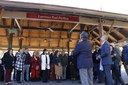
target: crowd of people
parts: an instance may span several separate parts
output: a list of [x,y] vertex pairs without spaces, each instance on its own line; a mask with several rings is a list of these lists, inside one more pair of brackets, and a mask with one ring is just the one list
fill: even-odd
[[3,75],[5,83],[8,85],[12,80],[17,82],[18,83],[26,82],[33,81],[31,82],[37,81],[48,82],[50,80],[57,80],[55,81],[60,82],[62,80],[66,80],[67,78],[67,70],[68,62],[72,63],[68,60],[67,54],[63,51],[62,52],[57,50],[54,52],[53,52],[50,54],[47,49],[44,49],[42,53],[40,55],[38,51],[33,52],[33,54],[31,57],[29,53],[28,48],[23,48],[18,50],[14,57],[13,53],[13,49],[9,48],[8,50],[4,55],[2,59],[2,64],[4,72],[5,75]]
[[[110,44],[105,41],[101,48],[98,46],[97,45],[93,54],[93,61],[94,65],[93,69],[94,81],[96,81],[97,79],[98,83],[106,82],[107,85],[128,85],[126,84],[125,83],[121,76],[121,67],[123,64],[128,75],[128,70],[127,72],[128,66],[127,68],[128,62],[128,44],[125,40],[123,44],[123,49],[121,53],[121,51],[119,47],[120,46],[118,46],[113,43]],[[107,36],[104,35],[103,37],[105,37],[107,41],[107,37]],[[107,43],[109,47],[108,48],[107,50]],[[108,60],[106,56],[108,56],[109,59]],[[105,68],[104,66],[108,65],[106,66],[109,66]],[[106,46],[105,44],[106,42]],[[103,46],[104,44],[104,48]],[[104,56],[106,57],[103,57]],[[111,71],[113,72],[110,72]]]
[[[1,70],[0,80],[4,78],[5,84],[7,85],[15,81],[18,83],[33,81],[31,82],[40,81],[41,81],[46,83],[50,81],[54,81],[54,80],[59,83],[60,81],[68,79],[75,80],[80,78],[80,81],[82,85],[93,85],[93,82],[104,83],[107,85],[125,85],[125,84],[121,76],[121,69],[122,61],[127,73],[128,71],[128,44],[125,40],[123,47],[123,51],[121,52],[119,48],[120,47],[113,44],[109,44],[107,41],[107,36],[102,34],[101,39],[101,46],[96,45],[94,50],[96,51],[92,52],[92,46],[90,42],[88,40],[88,35],[85,31],[80,34],[80,39],[81,39],[74,49],[69,57],[68,56],[64,51],[60,51],[58,50],[54,51],[51,53],[46,49],[45,48],[41,54],[40,55],[38,51],[33,52],[33,55],[31,56],[27,47],[23,48],[20,48],[17,53],[13,56],[13,49],[9,48],[7,52],[5,53],[4,54],[0,68],[1,69],[3,68],[4,71]],[[6,75],[1,75],[4,73]]]

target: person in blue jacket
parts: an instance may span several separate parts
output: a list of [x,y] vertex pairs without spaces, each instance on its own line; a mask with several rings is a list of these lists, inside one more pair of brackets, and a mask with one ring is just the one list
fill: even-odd
[[105,81],[106,79],[105,84],[108,85],[113,85],[113,81],[111,71],[112,60],[110,48],[110,45],[107,41],[108,38],[107,35],[102,35],[101,40],[101,53],[100,57],[101,55],[101,60],[103,68],[103,69],[105,76]]
[[93,85],[93,70],[92,72],[93,68],[92,51],[92,47],[90,43],[87,39],[88,38],[88,34],[87,33],[83,31],[80,35],[80,38],[81,40],[76,46],[73,53],[74,54],[72,55],[77,57],[77,66],[79,70],[80,76],[81,81],[82,85]]

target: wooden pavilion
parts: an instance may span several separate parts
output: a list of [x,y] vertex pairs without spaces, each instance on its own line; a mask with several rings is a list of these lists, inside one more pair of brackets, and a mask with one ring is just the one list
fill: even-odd
[[21,2],[4,1],[0,1],[0,50],[5,50],[9,47],[11,47],[15,49],[16,50],[19,48],[26,46],[31,50],[41,50],[45,48],[50,49],[48,50],[59,49],[66,50],[69,52],[72,50],[79,41],[79,35],[81,31],[85,31],[87,32],[89,36],[89,40],[94,45],[92,46],[99,45],[100,45],[100,36],[103,34],[107,34],[109,39],[107,40],[111,43],[118,43],[127,40],[128,34],[128,15],[114,13],[101,11],[92,10],[79,8],[68,7],[52,5],[42,4],[27,3]]

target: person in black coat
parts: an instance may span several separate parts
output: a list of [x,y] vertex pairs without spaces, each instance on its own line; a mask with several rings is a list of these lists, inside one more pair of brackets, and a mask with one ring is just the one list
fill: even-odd
[[124,85],[125,85],[125,84],[121,76],[120,67],[120,63],[121,59],[119,50],[117,46],[116,47],[114,43],[113,42],[110,46],[111,50],[112,64],[112,74],[114,82],[114,85],[121,85],[119,84]]
[[77,66],[77,58],[73,56],[73,50],[71,54],[69,57],[70,70],[70,76],[71,80],[76,80],[76,76]]
[[0,81],[4,81],[4,72],[2,64],[2,60],[0,58]]
[[14,62],[13,49],[9,48],[8,50],[4,55],[2,59],[2,64],[5,71],[5,81],[6,85],[9,85],[7,84],[11,83],[11,76],[12,70],[14,66]]

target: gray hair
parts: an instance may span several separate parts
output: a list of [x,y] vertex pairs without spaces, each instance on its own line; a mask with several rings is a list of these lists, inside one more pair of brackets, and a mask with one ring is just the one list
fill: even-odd
[[108,36],[104,34],[104,36],[103,34],[101,38],[103,38],[107,41],[108,40]]
[[81,31],[80,37],[81,39],[86,40],[87,40],[88,36],[88,35],[84,30],[82,33]]

